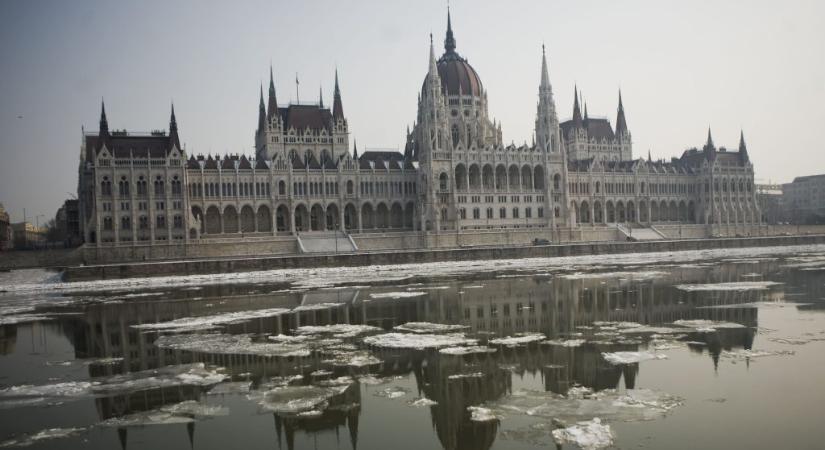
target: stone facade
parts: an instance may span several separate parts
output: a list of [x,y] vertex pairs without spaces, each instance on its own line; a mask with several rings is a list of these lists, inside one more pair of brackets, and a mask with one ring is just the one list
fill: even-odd
[[530,145],[503,145],[501,124],[489,119],[487,93],[473,67],[457,51],[449,14],[443,54],[437,59],[431,37],[428,68],[418,99],[418,112],[412,131],[408,130],[404,152],[367,151],[359,156],[355,144],[350,150],[350,134],[336,71],[332,108],[322,102],[279,105],[271,72],[267,100],[261,87],[254,155],[191,156],[181,147],[173,108],[168,132],[132,133],[109,130],[104,108],[101,113],[100,133],[84,133],[79,178],[80,218],[84,241],[94,247],[224,243],[234,241],[275,240],[312,232],[343,232],[370,249],[382,239],[371,239],[367,233],[404,232],[423,246],[441,246],[439,235],[474,234],[473,239],[452,237],[443,242],[472,241],[474,245],[484,245],[485,236],[496,239],[515,231],[527,231],[554,241],[569,240],[575,234],[619,236],[622,226],[642,228],[660,224],[701,224],[724,229],[726,233],[759,224],[760,216],[753,187],[753,170],[742,138],[737,152],[715,147],[709,133],[706,145],[667,162],[635,159],[620,93],[615,130],[609,120],[581,113],[578,89],[571,120],[559,122],[546,57],[542,52],[534,142]]
[[799,224],[804,224],[825,223],[825,175],[802,176],[796,178],[790,183],[782,184],[783,202],[786,216],[792,223]]

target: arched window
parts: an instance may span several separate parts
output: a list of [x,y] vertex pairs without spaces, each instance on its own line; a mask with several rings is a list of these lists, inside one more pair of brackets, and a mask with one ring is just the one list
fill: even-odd
[[439,185],[440,191],[444,192],[448,191],[449,187],[448,176],[446,173],[441,173],[439,177]]
[[346,187],[347,193],[348,195],[352,195],[353,193],[354,186],[352,180],[348,180],[347,183],[347,189]]
[[451,130],[453,146],[457,146],[460,138],[459,133],[458,127],[457,125],[453,125]]
[[161,177],[162,176],[157,176],[155,181],[154,184],[155,196],[160,196],[164,195],[164,183]]
[[553,184],[554,190],[559,190],[560,188],[561,178],[559,174],[555,174],[553,178]]
[[101,182],[101,195],[106,196],[110,196],[112,195],[111,186],[111,181],[107,178],[109,177],[103,177],[103,179]]

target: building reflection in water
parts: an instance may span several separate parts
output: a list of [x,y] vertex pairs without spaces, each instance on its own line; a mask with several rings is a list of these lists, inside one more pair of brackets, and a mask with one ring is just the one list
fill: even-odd
[[[545,345],[500,349],[496,352],[458,356],[440,354],[436,351],[370,349],[383,363],[360,369],[333,366],[315,351],[307,357],[275,357],[248,355],[195,353],[154,347],[156,334],[141,332],[132,325],[254,309],[287,307],[292,313],[229,325],[220,330],[225,333],[288,334],[298,326],[343,323],[374,325],[386,329],[412,321],[466,325],[469,334],[483,338],[526,332],[542,332],[550,338],[568,338],[595,321],[629,321],[658,326],[682,319],[705,319],[741,323],[748,328],[719,330],[715,333],[690,335],[691,340],[703,340],[706,345],[690,347],[695,351],[708,352],[715,366],[722,350],[753,347],[758,308],[705,308],[769,300],[781,294],[781,285],[768,290],[701,292],[687,292],[673,287],[678,284],[740,281],[746,272],[766,273],[776,268],[751,265],[721,265],[708,267],[670,267],[668,276],[564,277],[541,276],[449,282],[446,289],[423,290],[424,296],[396,299],[371,299],[370,293],[392,290],[388,288],[346,288],[305,292],[274,292],[271,285],[207,287],[196,291],[174,291],[155,298],[86,305],[80,315],[61,318],[64,334],[72,341],[77,358],[123,358],[123,364],[89,364],[89,376],[96,377],[194,362],[223,366],[234,380],[242,376],[252,381],[253,389],[274,376],[304,375],[307,381],[310,373],[321,369],[333,371],[333,376],[371,374],[378,376],[413,374],[419,395],[438,402],[429,408],[438,437],[444,449],[488,449],[493,444],[499,425],[495,422],[472,422],[466,407],[501,398],[512,389],[512,377],[528,374],[542,378],[545,390],[562,394],[576,384],[597,390],[620,387],[634,389],[639,365],[612,366],[600,356],[603,351],[637,350],[637,344],[607,345],[589,343],[573,348]],[[278,445],[294,449],[296,432],[312,433],[347,430],[352,447],[357,447],[359,417],[361,413],[361,390],[357,383],[332,403],[319,417],[273,416]],[[184,386],[150,390],[95,399],[101,421],[201,397],[205,393],[201,387]],[[15,348],[15,327],[0,327],[0,352]],[[125,449],[128,433],[125,427],[117,431]],[[187,431],[194,440],[194,424],[187,424]],[[481,373],[477,376],[453,377],[470,373]],[[421,286],[393,288],[415,290]]]

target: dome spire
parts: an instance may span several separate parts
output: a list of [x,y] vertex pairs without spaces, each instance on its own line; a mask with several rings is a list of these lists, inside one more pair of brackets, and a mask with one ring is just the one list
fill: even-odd
[[451,25],[451,21],[449,5],[448,3],[448,19],[446,35],[444,46],[446,53],[453,53],[456,47],[456,43],[452,29]]

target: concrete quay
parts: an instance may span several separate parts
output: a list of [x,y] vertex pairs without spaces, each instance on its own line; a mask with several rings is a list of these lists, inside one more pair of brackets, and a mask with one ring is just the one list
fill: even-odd
[[181,260],[74,266],[66,267],[63,272],[63,281],[78,281],[106,279],[243,272],[294,268],[416,264],[435,262],[529,258],[628,253],[662,252],[713,249],[825,244],[825,234],[808,235],[743,237],[628,242],[624,241],[584,242],[526,246],[492,246],[444,249],[418,249],[329,254],[309,254]]

